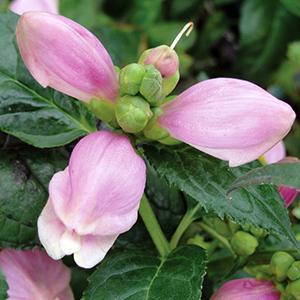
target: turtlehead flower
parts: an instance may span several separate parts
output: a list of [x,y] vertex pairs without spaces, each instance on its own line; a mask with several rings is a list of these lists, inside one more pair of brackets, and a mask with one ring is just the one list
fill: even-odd
[[71,155],[68,167],[63,171],[56,173],[50,181],[49,190],[49,199],[38,220],[38,229],[40,240],[50,257],[54,259],[59,259],[66,255],[74,254],[75,263],[84,268],[91,268],[101,261],[112,246],[119,234],[128,231],[136,222],[140,200],[144,191],[146,176],[146,170],[145,163],[134,150],[129,140],[126,136],[104,131],[100,131],[84,137],[75,147]]
[[266,281],[260,281],[253,278],[243,278],[229,281],[225,283],[215,292],[211,298],[211,300],[259,300],[280,300],[280,293],[276,289],[272,282]]
[[228,160],[230,166],[238,166],[256,159],[275,145],[288,133],[295,119],[295,113],[289,105],[279,100],[264,90],[254,84],[242,80],[226,78],[218,78],[201,82],[188,89],[171,101],[162,106],[162,113],[158,120],[159,125],[168,131],[173,138],[184,142],[204,152],[223,160]]
[[[298,159],[293,157],[286,157],[286,152],[284,143],[281,140],[280,142],[267,152],[260,158],[260,161],[264,164],[271,164],[279,162],[284,163],[292,163],[296,161],[298,161]],[[278,186],[278,191],[285,202],[285,203],[287,207],[291,205],[298,195],[298,190],[294,188],[282,185]]]
[[17,14],[21,15],[26,12],[33,11],[42,11],[51,13],[58,14],[58,0],[14,0],[10,5],[10,10],[16,13]]
[[74,299],[72,291],[69,286],[70,278],[70,270],[60,261],[54,261],[43,251],[36,248],[32,250],[21,250],[5,249],[0,252],[0,268],[4,275],[8,285],[8,300],[15,300],[19,299],[26,300],[47,300],[51,299],[68,300],[72,300]]
[[114,102],[118,93],[118,78],[113,64],[109,55],[103,46],[97,38],[85,28],[69,19],[61,16],[43,12],[29,12],[22,15],[18,23],[16,31],[17,41],[21,55],[25,64],[32,75],[44,88],[48,86],[85,102],[89,102],[94,99],[103,100],[107,102]]

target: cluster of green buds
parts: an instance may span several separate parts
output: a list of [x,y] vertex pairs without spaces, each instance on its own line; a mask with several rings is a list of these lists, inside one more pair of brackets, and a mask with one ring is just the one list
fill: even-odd
[[188,23],[177,36],[171,46],[164,45],[144,51],[137,62],[127,65],[120,70],[118,68],[119,82],[119,95],[115,103],[109,103],[106,101],[93,101],[89,104],[89,108],[102,120],[115,128],[120,128],[125,132],[130,133],[147,140],[155,140],[165,144],[175,144],[179,142],[170,136],[167,130],[159,126],[157,120],[162,113],[161,106],[167,102],[174,98],[174,96],[169,96],[174,90],[180,78],[179,67],[179,59],[174,49],[181,36],[187,31],[186,36],[190,33],[194,23]]
[[270,264],[259,265],[257,266],[244,268],[247,272],[253,275],[258,279],[265,279],[270,280],[274,282],[277,288],[281,293],[281,300],[296,300],[300,299],[300,261],[295,260],[293,256],[286,252],[280,251],[274,253],[270,261]]

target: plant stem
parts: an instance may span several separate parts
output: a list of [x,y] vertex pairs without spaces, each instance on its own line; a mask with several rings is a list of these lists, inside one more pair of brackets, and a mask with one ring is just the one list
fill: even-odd
[[191,223],[196,220],[196,216],[195,216],[200,206],[199,204],[192,209],[187,211],[180,222],[176,230],[171,239],[170,244],[172,250],[176,248],[182,236]]
[[169,254],[171,250],[168,242],[160,226],[148,200],[145,194],[144,194],[142,198],[139,210],[139,213],[152,239],[152,240],[161,256],[163,257]]
[[209,234],[216,239],[227,248],[234,257],[236,257],[236,255],[231,246],[228,240],[224,237],[218,233],[212,228],[203,222],[198,222],[197,224],[205,231]]

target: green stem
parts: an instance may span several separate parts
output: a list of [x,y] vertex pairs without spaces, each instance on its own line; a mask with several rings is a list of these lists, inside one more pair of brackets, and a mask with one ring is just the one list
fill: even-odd
[[198,222],[197,224],[205,231],[209,234],[216,239],[227,248],[234,257],[236,257],[236,255],[231,246],[228,240],[218,233],[212,228],[210,227],[206,224],[202,222]]
[[149,201],[145,195],[143,195],[140,206],[139,211],[139,213],[152,239],[152,240],[161,256],[163,257],[169,254],[171,250],[168,242],[164,235],[153,211],[150,205]]
[[172,250],[176,248],[182,236],[191,223],[195,221],[196,217],[197,216],[195,216],[200,206],[199,204],[192,209],[187,211],[180,222],[176,230],[171,239],[170,244]]

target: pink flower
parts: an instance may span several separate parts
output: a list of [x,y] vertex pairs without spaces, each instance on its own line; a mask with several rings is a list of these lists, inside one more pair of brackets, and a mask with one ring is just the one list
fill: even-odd
[[58,14],[58,0],[13,0],[10,6],[10,10],[16,13],[17,14],[21,15],[26,12],[33,11],[42,11],[51,13]]
[[289,105],[277,99],[259,87],[247,81],[227,78],[218,78],[201,82],[193,86],[175,98],[175,100],[167,103],[162,107],[162,115],[158,118],[158,123],[169,132],[171,136],[215,157],[229,161],[230,166],[238,166],[256,159],[280,141],[289,131],[295,119],[295,113]]
[[91,268],[101,261],[112,246],[119,234],[128,231],[136,221],[140,200],[144,191],[146,176],[146,165],[133,148],[128,138],[118,134],[102,131],[87,135],[76,145],[71,155],[69,166],[63,171],[56,173],[51,180],[49,187],[49,199],[38,220],[38,229],[41,242],[50,256],[55,259],[59,259],[66,255],[74,254],[75,261],[80,267]]
[[276,289],[272,282],[266,281],[260,281],[253,278],[243,278],[229,281],[225,283],[212,295],[211,300],[271,300],[280,300],[280,293]]
[[[272,164],[277,162],[286,163],[292,163],[296,161],[298,161],[298,159],[293,157],[286,157],[286,153],[284,143],[281,141],[261,157],[261,162],[265,164]],[[294,188],[282,185],[278,186],[278,191],[285,202],[286,206],[290,206],[297,197],[298,195],[298,190]]]
[[17,41],[23,60],[34,78],[44,87],[49,86],[61,92],[86,102],[96,99],[110,101],[115,101],[118,93],[118,78],[113,64],[109,55],[103,46],[97,38],[85,28],[69,19],[62,16],[41,12],[29,12],[22,15],[18,23],[16,31]]
[[15,300],[21,299],[25,300],[46,300],[50,299],[69,300],[74,299],[71,288],[69,287],[70,277],[70,271],[62,262],[53,260],[43,251],[36,248],[32,250],[19,250],[5,249],[0,252],[0,267],[4,275],[9,288],[8,291],[8,300]]

